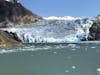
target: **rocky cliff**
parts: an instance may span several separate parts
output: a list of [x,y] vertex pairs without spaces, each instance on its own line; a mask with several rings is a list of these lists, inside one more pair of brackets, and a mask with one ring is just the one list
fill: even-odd
[[10,33],[6,31],[1,31],[0,29],[0,47],[8,47],[17,46],[21,46],[22,45],[21,41],[20,41],[15,33]]
[[90,29],[89,28],[90,33],[88,39],[91,40],[100,40],[100,16],[99,14],[96,18],[96,22],[95,20],[94,22]]
[[27,9],[23,7],[20,3],[13,3],[6,1],[0,0],[0,27],[10,27],[16,25],[20,25],[32,22],[35,22],[43,18],[41,18],[41,17],[33,13]]

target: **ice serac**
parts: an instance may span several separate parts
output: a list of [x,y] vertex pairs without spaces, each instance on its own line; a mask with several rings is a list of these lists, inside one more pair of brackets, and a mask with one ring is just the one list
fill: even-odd
[[17,3],[18,2],[13,3],[9,1],[4,0],[0,0],[0,27],[10,27],[18,25],[23,25],[27,23],[35,22],[43,18],[41,18],[41,17],[33,13],[27,9],[23,6],[21,5],[23,4]]

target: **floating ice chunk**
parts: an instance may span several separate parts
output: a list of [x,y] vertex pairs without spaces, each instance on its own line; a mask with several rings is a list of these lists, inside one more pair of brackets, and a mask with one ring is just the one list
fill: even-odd
[[52,52],[55,54],[57,54],[57,52]]
[[72,51],[76,51],[76,49],[72,49]]
[[99,72],[100,72],[100,68],[97,68],[96,71]]
[[95,48],[97,47],[90,47],[94,49]]
[[68,71],[70,70],[65,70],[66,73],[70,72]]
[[68,47],[75,48],[76,48],[76,44],[68,44]]
[[72,69],[76,69],[76,66],[72,66]]

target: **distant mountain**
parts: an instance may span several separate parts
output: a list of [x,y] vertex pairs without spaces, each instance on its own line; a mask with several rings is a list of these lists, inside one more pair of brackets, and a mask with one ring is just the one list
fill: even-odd
[[45,20],[73,20],[80,19],[80,17],[76,17],[66,16],[60,17],[54,16],[50,16],[48,17],[44,17]]

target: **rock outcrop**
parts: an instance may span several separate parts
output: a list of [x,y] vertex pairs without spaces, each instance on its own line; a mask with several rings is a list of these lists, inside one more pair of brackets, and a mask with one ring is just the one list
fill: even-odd
[[16,25],[22,25],[28,23],[35,22],[41,19],[43,19],[39,16],[38,16],[27,9],[23,7],[20,3],[14,3],[3,0],[0,0],[0,28],[3,27],[10,27]]
[[88,39],[89,40],[100,40],[100,16],[99,14],[96,18],[96,20],[93,24],[89,30],[90,32]]
[[0,29],[0,47],[8,47],[21,46],[22,45],[21,41],[20,41],[15,33],[10,33],[6,31],[1,31]]

